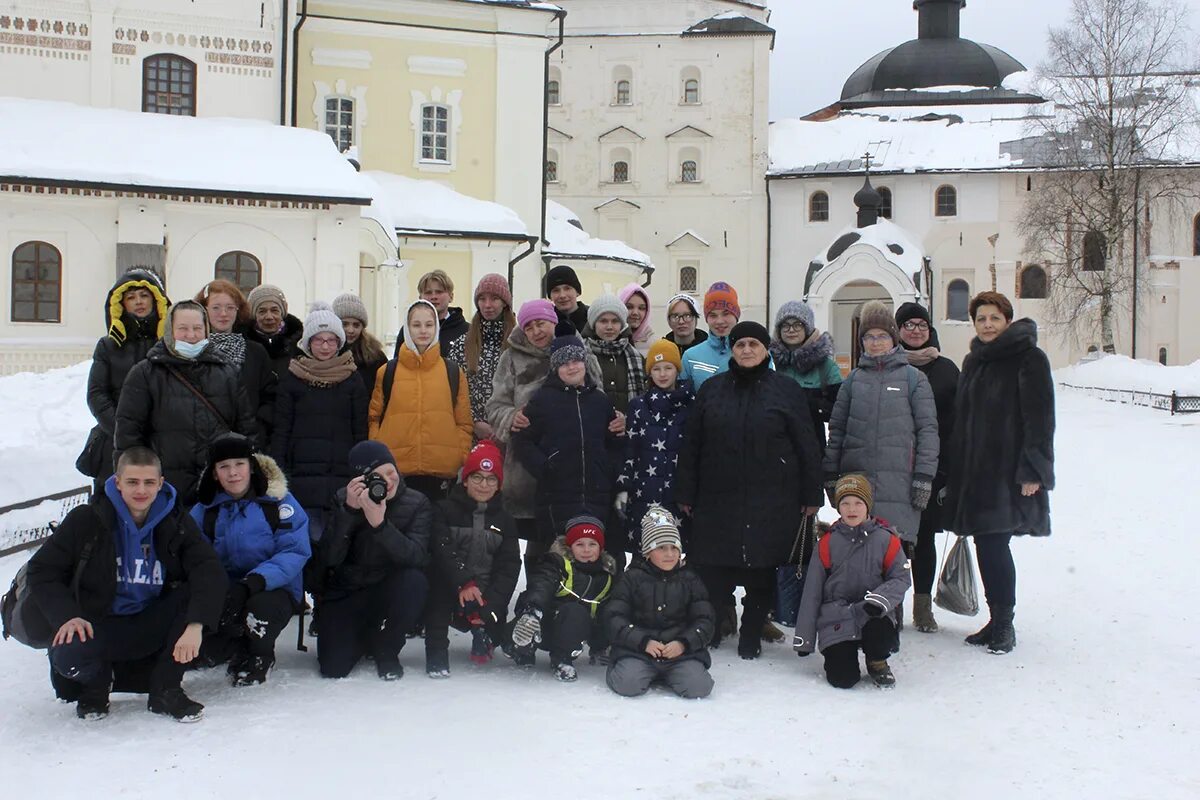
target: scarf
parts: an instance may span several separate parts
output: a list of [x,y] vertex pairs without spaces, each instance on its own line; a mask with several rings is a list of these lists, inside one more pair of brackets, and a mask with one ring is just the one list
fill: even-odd
[[905,351],[910,365],[918,368],[928,365],[940,357],[940,352],[938,348],[933,346],[928,346],[920,349]]
[[352,353],[344,352],[326,361],[319,361],[315,358],[303,357],[292,359],[289,364],[289,371],[310,386],[317,388],[328,388],[339,384],[358,371]]
[[209,338],[210,343],[218,354],[227,362],[240,369],[245,360],[246,342],[242,335],[234,332],[212,333]]
[[792,349],[778,339],[773,340],[768,348],[778,371],[784,371],[790,368],[801,374],[805,374],[819,367],[833,355],[833,341],[829,334],[814,329],[802,344]]
[[593,355],[611,357],[625,356],[628,379],[628,396],[632,398],[642,394],[646,389],[648,383],[644,367],[644,358],[629,341],[627,338],[621,337],[614,341],[607,341],[590,337],[585,340],[588,349]]

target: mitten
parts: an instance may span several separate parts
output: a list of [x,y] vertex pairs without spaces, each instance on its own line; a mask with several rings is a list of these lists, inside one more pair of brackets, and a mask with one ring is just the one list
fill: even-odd
[[863,609],[868,616],[875,618],[883,616],[889,610],[889,606],[886,600],[879,595],[869,592],[865,596],[863,602]]
[[527,649],[542,641],[540,621],[541,612],[536,610],[527,612],[519,617],[514,626],[512,634],[512,644],[518,648]]
[[250,594],[249,589],[243,581],[231,585],[228,590],[219,623],[219,628],[229,628],[239,626],[245,609],[245,604]]
[[266,590],[266,582],[261,574],[251,572],[241,581],[247,588],[250,596],[260,593]]
[[911,488],[911,505],[918,510],[924,510],[929,503],[932,493],[932,479],[926,477],[921,475],[915,475],[912,481]]

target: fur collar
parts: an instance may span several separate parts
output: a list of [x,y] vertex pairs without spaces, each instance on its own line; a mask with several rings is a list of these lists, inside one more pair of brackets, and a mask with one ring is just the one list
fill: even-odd
[[834,351],[833,340],[827,332],[814,332],[806,341],[794,349],[788,347],[779,339],[772,341],[769,350],[778,370],[782,371],[791,368],[802,374],[809,372],[823,365],[826,360],[832,356]]
[[1038,339],[1037,325],[1032,319],[1024,318],[1011,323],[996,339],[989,343],[984,343],[977,337],[971,341],[970,351],[972,355],[983,361],[994,361],[1018,355],[1037,347]]
[[[565,561],[575,562],[570,550],[566,543],[565,536],[559,536],[549,548],[549,552],[561,558]],[[612,555],[605,551],[602,551],[599,562],[603,570],[614,576],[619,576],[619,571],[616,562]]]

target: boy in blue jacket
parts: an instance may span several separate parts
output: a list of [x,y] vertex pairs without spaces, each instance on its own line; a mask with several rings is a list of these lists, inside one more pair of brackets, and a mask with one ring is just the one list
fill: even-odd
[[212,543],[231,583],[216,635],[204,641],[200,661],[210,666],[229,661],[228,672],[235,687],[264,683],[275,660],[274,647],[277,637],[303,603],[302,572],[311,554],[307,516],[298,501],[287,490],[286,477],[273,459],[257,451],[249,438],[231,432],[214,440],[209,449],[208,464],[198,484],[198,503],[191,510],[192,517]]

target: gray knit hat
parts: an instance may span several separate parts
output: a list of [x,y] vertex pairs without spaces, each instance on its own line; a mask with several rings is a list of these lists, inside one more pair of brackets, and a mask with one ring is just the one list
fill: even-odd
[[365,328],[369,322],[367,308],[359,296],[350,292],[346,292],[335,297],[332,302],[332,311],[342,320],[349,318],[358,319]]
[[332,333],[336,335],[339,341],[339,346],[345,346],[345,334],[340,317],[334,312],[329,304],[322,301],[314,301],[310,307],[310,311],[303,324],[303,334],[297,346],[305,353],[311,356],[310,341],[313,337],[322,333]]
[[859,328],[860,336],[866,334],[869,330],[876,329],[884,331],[890,335],[894,345],[899,343],[899,333],[895,318],[890,309],[881,301],[874,300],[866,303],[862,308],[859,316],[860,322]]
[[673,544],[678,548],[682,549],[682,542],[678,527],[678,520],[665,508],[657,504],[653,504],[648,509],[641,521],[641,551],[643,555],[648,555],[653,550],[660,546],[667,544]]
[[815,327],[814,312],[807,304],[801,301],[787,301],[777,311],[774,329],[775,339],[780,339],[780,328],[787,319],[797,319],[804,327],[806,335],[811,335]]
[[594,299],[587,312],[588,325],[594,329],[597,321],[602,314],[613,313],[619,318],[623,325],[627,325],[628,311],[624,303],[617,295],[605,294]]
[[270,301],[276,302],[281,308],[283,315],[288,315],[288,304],[283,291],[274,285],[263,284],[254,288],[247,297],[247,302],[252,316],[256,315],[259,307],[262,303]]

